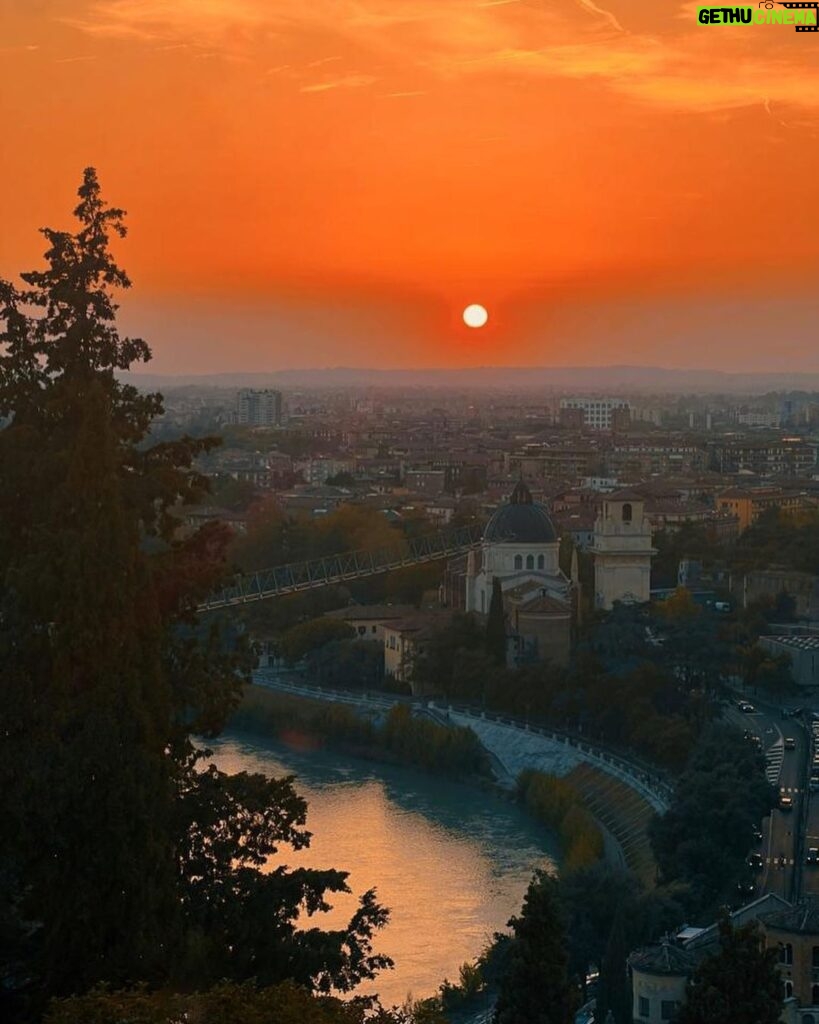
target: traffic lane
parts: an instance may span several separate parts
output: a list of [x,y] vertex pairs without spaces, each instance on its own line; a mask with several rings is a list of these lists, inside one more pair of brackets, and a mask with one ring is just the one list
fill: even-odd
[[[805,861],[807,861],[808,852],[811,847],[819,849],[819,792],[812,792],[807,792],[808,806],[805,835],[803,847]],[[802,867],[802,891],[807,895],[819,895],[819,867],[805,862]],[[809,763],[812,759],[813,748],[809,753]],[[813,744],[814,748],[818,748],[819,744]]]
[[[794,804],[790,810],[775,809],[759,824],[763,837],[762,847],[763,867],[757,886],[757,893],[774,892],[786,899],[791,899],[799,852],[798,825],[803,789],[803,770],[806,747],[804,731],[791,719],[766,708],[760,708],[749,701],[755,709],[751,712],[744,712],[733,706],[724,709],[723,718],[745,732],[759,737],[766,760],[766,776],[780,795],[789,795]],[[785,739],[792,739],[794,749],[786,749]]]
[[792,807],[789,811],[777,807],[772,811],[770,832],[771,838],[772,860],[768,868],[767,888],[787,899],[793,899],[802,846],[799,833],[803,801],[805,797],[805,769],[807,750],[807,739],[804,731],[794,719],[769,712],[764,715],[767,724],[764,736],[771,736],[767,729],[773,729],[776,737],[766,751],[770,765],[779,762],[778,777],[774,783],[781,797],[788,796],[792,801]]

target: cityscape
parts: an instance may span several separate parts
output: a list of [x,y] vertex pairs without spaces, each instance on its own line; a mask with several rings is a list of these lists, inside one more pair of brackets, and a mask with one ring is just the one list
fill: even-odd
[[0,284],[0,1024],[819,1024],[819,302],[819,215],[808,194],[819,163],[819,119],[810,4],[758,4],[765,12],[584,0],[47,0],[0,4],[0,102],[4,115]]

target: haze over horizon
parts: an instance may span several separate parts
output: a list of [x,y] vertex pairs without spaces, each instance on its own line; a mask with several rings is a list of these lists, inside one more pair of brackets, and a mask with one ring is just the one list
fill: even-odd
[[[135,284],[123,305],[123,325],[154,348],[153,372],[167,374],[352,366],[379,368],[638,364],[748,371],[818,371],[816,273],[819,268],[819,217],[810,170],[819,167],[819,71],[815,39],[782,27],[762,31],[698,26],[691,3],[658,6],[648,0],[560,3],[555,0],[315,0],[43,0],[35,5],[4,3],[0,100],[6,138],[0,160],[0,277],[41,265],[39,226],[65,227],[84,165],[97,166],[107,200],[128,210],[129,237],[115,248]],[[472,301],[488,306],[490,323],[478,331],[464,327],[460,312]]]

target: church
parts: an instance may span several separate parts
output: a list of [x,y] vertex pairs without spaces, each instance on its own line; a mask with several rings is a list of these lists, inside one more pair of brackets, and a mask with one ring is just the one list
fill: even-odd
[[[523,479],[517,483],[507,503],[496,509],[486,526],[480,546],[448,564],[441,594],[443,606],[488,615],[495,578],[500,582],[507,625],[507,661],[510,666],[542,659],[565,665],[570,657],[579,604],[580,589],[576,551],[572,558],[571,579],[559,568],[559,537],[546,506],[535,501]],[[595,586],[594,605],[598,610],[610,610],[616,601],[640,603],[649,601],[651,558],[656,553],[651,544],[651,527],[644,512],[644,498],[638,493],[623,491],[605,497],[596,522],[594,537]]]
[[444,603],[482,616],[489,613],[494,578],[500,581],[507,620],[508,640],[507,655],[510,665],[535,660],[550,660],[564,665],[569,660],[573,630],[576,585],[561,570],[559,564],[559,538],[546,506],[535,502],[527,485],[521,480],[515,487],[508,501],[494,512],[485,529],[480,547],[449,564],[444,589]]

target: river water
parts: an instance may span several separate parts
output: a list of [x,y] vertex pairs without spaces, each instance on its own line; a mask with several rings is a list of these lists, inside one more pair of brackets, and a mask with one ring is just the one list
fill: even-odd
[[[295,854],[289,847],[281,850],[275,863],[350,871],[349,883],[354,895],[376,886],[379,901],[391,909],[390,922],[376,938],[376,949],[394,958],[395,968],[357,991],[368,994],[377,992],[385,1005],[401,1004],[410,993],[415,999],[433,995],[444,976],[456,981],[460,964],[477,956],[495,931],[503,929],[510,916],[518,911],[534,868],[555,869],[558,847],[554,836],[530,820],[517,806],[471,786],[443,780],[409,768],[382,765],[320,750],[307,750],[254,734],[233,732],[210,744],[216,764],[224,770],[297,775],[296,789],[308,802],[307,828],[314,834],[310,847]],[[339,897],[331,914],[311,921],[332,928],[355,910],[355,896]]]

